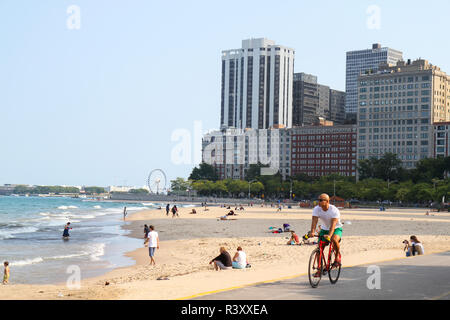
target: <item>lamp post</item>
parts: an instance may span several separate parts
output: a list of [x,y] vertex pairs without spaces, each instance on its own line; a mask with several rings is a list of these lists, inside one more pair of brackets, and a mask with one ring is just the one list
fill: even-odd
[[292,178],[290,178],[290,199],[292,202],[292,185],[293,183]]
[[336,200],[335,191],[335,187],[336,181],[337,180],[333,179],[333,205],[335,205],[335,198]]

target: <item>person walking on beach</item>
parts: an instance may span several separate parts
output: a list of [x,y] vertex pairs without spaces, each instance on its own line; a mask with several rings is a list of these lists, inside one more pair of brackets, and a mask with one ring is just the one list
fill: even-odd
[[4,263],[4,272],[3,283],[4,285],[8,284],[10,275],[9,263],[10,262],[6,261]]
[[173,213],[172,218],[176,217],[175,216],[175,215],[179,217],[178,210],[178,209],[175,204],[172,208],[172,215]]
[[214,267],[216,271],[223,270],[227,270],[232,269],[232,262],[230,254],[226,251],[225,247],[220,247],[220,255],[211,260],[209,263],[210,264],[214,263]]
[[169,214],[170,209],[170,205],[169,202],[166,206],[166,216],[170,215]]
[[70,227],[70,222],[69,222],[65,225],[63,233],[63,238],[64,238],[68,239],[70,235],[69,234],[69,230],[73,228]]
[[150,265],[156,265],[154,258],[155,253],[156,249],[159,249],[159,240],[158,233],[154,230],[154,226],[152,225],[149,226],[150,231],[148,234],[145,244],[146,243],[148,242],[149,251],[150,261]]
[[127,214],[126,205],[124,208],[123,215],[125,221],[125,218]]
[[329,241],[333,241],[333,245],[336,255],[336,259],[332,265],[339,265],[341,264],[339,252],[340,252],[340,242],[342,235],[342,224],[340,220],[340,212],[338,208],[333,205],[329,204],[329,195],[324,193],[319,196],[318,200],[319,204],[313,209],[312,218],[311,229],[308,236],[312,238],[315,234],[316,227],[319,219],[321,220],[321,230],[319,234],[319,240],[324,238]]

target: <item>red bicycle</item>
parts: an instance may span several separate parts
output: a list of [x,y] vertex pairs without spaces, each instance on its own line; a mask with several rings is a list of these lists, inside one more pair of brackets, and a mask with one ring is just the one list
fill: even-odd
[[[327,240],[320,239],[317,247],[312,253],[309,260],[308,274],[310,283],[313,288],[317,287],[321,279],[322,275],[328,274],[329,279],[332,284],[335,284],[338,280],[340,273],[341,267],[341,263],[336,263],[336,253],[333,247],[333,243]],[[329,245],[328,259],[326,262],[325,257],[324,248]],[[338,261],[341,261],[341,256],[339,253],[339,257]]]

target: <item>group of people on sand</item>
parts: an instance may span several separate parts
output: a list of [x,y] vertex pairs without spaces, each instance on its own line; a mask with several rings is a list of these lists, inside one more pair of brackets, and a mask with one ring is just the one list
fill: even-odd
[[423,255],[425,251],[422,243],[419,241],[415,235],[411,235],[413,236],[410,236],[410,243],[407,239],[403,241],[404,246],[404,250],[406,253],[406,257],[418,255]]
[[178,209],[176,205],[173,205],[171,209],[169,202],[166,206],[166,216],[169,216],[169,212],[172,212],[172,218],[177,217],[175,216],[179,217],[178,210]]
[[220,254],[209,262],[209,264],[214,264],[214,269],[217,271],[222,270],[241,269],[250,268],[251,266],[249,263],[248,258],[246,254],[243,250],[241,246],[238,246],[235,254],[232,259],[231,256],[228,252],[225,247],[219,247]]

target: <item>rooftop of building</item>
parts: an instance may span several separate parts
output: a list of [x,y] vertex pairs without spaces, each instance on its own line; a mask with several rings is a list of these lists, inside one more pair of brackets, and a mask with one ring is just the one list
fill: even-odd
[[242,48],[236,49],[223,50],[221,55],[238,54],[244,52],[245,50],[261,48],[282,48],[287,50],[290,52],[295,53],[294,49],[286,46],[278,45],[272,40],[265,38],[252,38],[248,39],[242,40]]
[[372,48],[368,49],[363,49],[357,50],[347,51],[347,55],[351,55],[360,53],[375,52],[381,51],[385,51],[389,50],[400,54],[403,54],[402,51],[401,51],[387,47],[382,47],[380,43],[374,43],[373,45],[372,43]]
[[386,63],[380,63],[378,70],[375,72],[368,70],[363,73],[361,73],[360,77],[368,77],[376,75],[376,76],[380,75],[391,74],[412,72],[425,71],[429,71],[441,73],[445,75],[447,74],[439,67],[432,64],[427,60],[419,58],[419,59],[413,61],[409,58],[407,61],[401,60],[394,65]]

